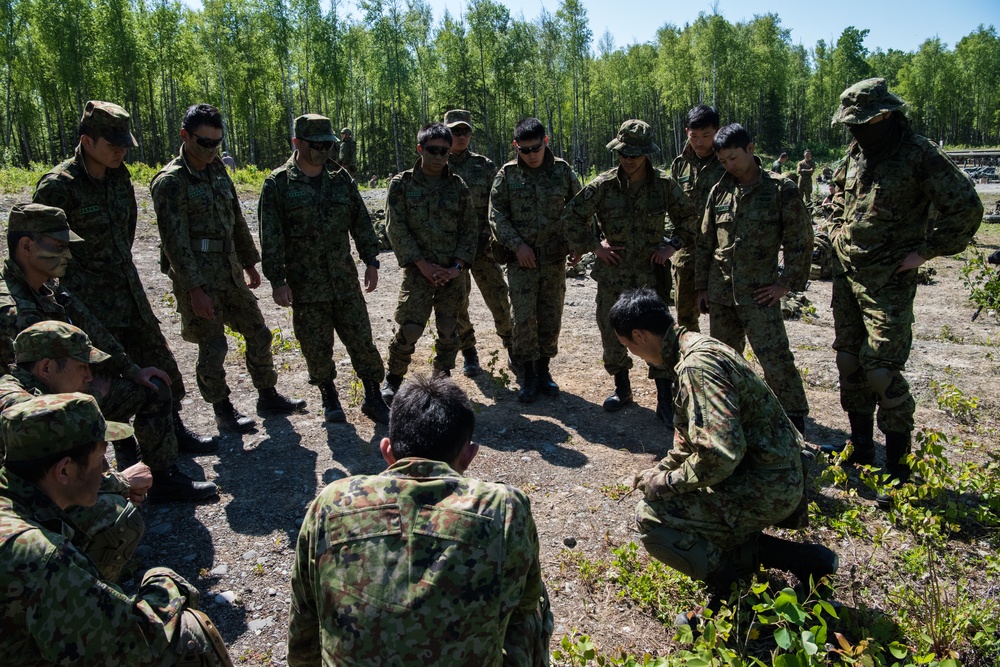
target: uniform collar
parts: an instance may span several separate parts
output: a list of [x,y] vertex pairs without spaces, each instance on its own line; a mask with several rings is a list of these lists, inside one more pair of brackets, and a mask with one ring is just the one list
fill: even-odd
[[24,518],[35,522],[54,532],[58,533],[68,540],[72,540],[77,530],[64,511],[57,506],[39,487],[28,482],[3,466],[0,470],[0,492],[10,498],[14,503],[21,504],[27,507],[29,511],[28,515]]
[[[309,182],[313,177],[307,176],[298,165],[295,160],[295,155],[294,151],[285,164],[286,171],[290,180]],[[328,174],[340,168],[338,164],[332,160],[328,159],[322,171],[318,175]]]
[[408,457],[397,461],[385,471],[385,475],[418,478],[463,477],[463,475],[452,468],[446,462],[416,457]]
[[430,179],[424,174],[421,168],[421,162],[422,158],[418,157],[412,169],[414,180],[425,184],[429,184],[435,182],[444,182],[451,174],[450,165],[446,164],[440,176],[436,179]]

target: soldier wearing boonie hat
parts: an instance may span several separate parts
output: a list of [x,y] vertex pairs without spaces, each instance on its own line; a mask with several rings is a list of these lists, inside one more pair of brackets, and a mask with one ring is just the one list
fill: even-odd
[[653,134],[651,126],[643,121],[634,119],[626,121],[622,124],[616,137],[607,143],[606,147],[620,155],[630,156],[651,155],[659,152],[659,148],[653,141]]
[[340,139],[333,133],[333,125],[329,118],[316,114],[305,114],[295,119],[295,137],[301,139],[313,142],[325,142],[338,143]]
[[338,154],[338,162],[354,177],[356,170],[356,141],[353,137],[353,132],[348,126],[341,129],[341,141]]

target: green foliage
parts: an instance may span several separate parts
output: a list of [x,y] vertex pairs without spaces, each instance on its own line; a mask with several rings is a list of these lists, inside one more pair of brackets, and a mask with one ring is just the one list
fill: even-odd
[[970,424],[974,421],[977,408],[979,404],[979,399],[971,396],[967,397],[962,391],[953,384],[941,381],[931,380],[930,385],[935,396],[939,407],[953,417],[963,423]]
[[630,486],[625,484],[618,483],[614,484],[605,484],[600,487],[600,492],[608,498],[615,501],[619,501],[623,498],[628,496],[634,489]]
[[245,358],[247,348],[245,339],[242,334],[234,330],[227,325],[225,325],[225,334],[235,342],[237,355]]
[[286,335],[282,328],[279,326],[271,329],[272,338],[271,345],[271,350],[272,354],[276,354],[280,352],[293,352],[301,349],[301,343],[292,335]]
[[49,167],[40,163],[32,163],[29,168],[7,167],[0,170],[0,191],[4,194],[19,194],[27,190],[32,192],[39,179],[48,171]]
[[348,395],[347,396],[347,405],[350,407],[359,407],[364,399],[364,388],[362,382],[353,369],[352,369],[350,374]]
[[1000,272],[994,267],[987,263],[985,254],[976,247],[970,247],[965,256],[965,262],[961,270],[964,287],[969,291],[969,300],[973,305],[995,317],[1000,313]]
[[500,351],[495,349],[490,351],[488,359],[485,368],[491,380],[499,391],[509,389],[512,383],[512,378],[506,367],[505,362],[501,361]]

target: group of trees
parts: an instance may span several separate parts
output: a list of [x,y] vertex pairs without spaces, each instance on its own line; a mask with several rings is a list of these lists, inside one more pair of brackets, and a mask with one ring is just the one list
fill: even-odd
[[797,45],[774,13],[733,24],[718,14],[704,14],[685,27],[664,23],[655,42],[617,47],[607,32],[595,42],[581,0],[563,0],[554,14],[544,10],[533,20],[513,15],[498,0],[468,0],[462,15],[435,20],[425,0],[359,0],[357,17],[347,13],[341,0],[332,0],[325,11],[319,0],[204,0],[201,10],[171,0],[0,0],[0,48],[2,52],[2,164],[55,163],[73,150],[80,113],[87,99],[113,100],[130,111],[139,145],[130,160],[161,164],[176,152],[180,120],[187,105],[205,101],[221,107],[226,123],[226,147],[241,163],[273,168],[287,157],[294,116],[307,112],[319,112],[356,131],[362,173],[384,174],[411,166],[417,128],[454,107],[473,110],[476,148],[499,162],[511,157],[511,128],[522,116],[537,115],[549,129],[553,149],[583,171],[612,164],[605,145],[625,118],[640,117],[654,124],[665,162],[684,145],[684,113],[697,102],[714,104],[726,122],[739,121],[748,127],[764,151],[842,144],[846,134],[829,123],[840,93],[850,82],[881,75],[909,102],[917,130],[941,142],[977,145],[1000,143],[1000,41],[994,28],[981,26],[950,49],[938,39],[927,39],[916,52],[868,50],[865,29],[847,28],[835,44]]

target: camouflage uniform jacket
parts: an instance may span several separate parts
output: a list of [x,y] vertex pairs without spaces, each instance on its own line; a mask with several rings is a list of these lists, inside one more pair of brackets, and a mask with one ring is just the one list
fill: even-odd
[[468,266],[474,262],[478,243],[479,226],[467,187],[460,177],[451,173],[447,166],[438,179],[429,179],[422,174],[419,159],[412,169],[400,173],[391,180],[388,188],[386,209],[387,233],[400,267],[410,266],[421,259],[443,266],[450,266],[460,259]]
[[95,346],[112,357],[94,368],[100,372],[132,378],[141,370],[128,356],[122,347],[97,318],[74,296],[60,287],[51,288],[45,284],[37,294],[28,284],[21,269],[11,258],[4,262],[0,284],[0,362],[4,367],[14,364],[13,341],[19,333],[29,326],[42,321],[53,320],[71,323],[83,330]]
[[[757,182],[744,194],[734,176],[727,173],[712,189],[704,213],[702,232],[698,239],[695,287],[699,290],[707,289],[710,301],[727,304],[754,305],[753,293],[756,289],[778,283],[794,291],[804,291],[809,277],[812,256],[813,230],[810,216],[803,203],[797,187],[792,180],[761,169]],[[784,273],[779,276],[779,248],[783,251]]]
[[675,237],[687,248],[693,245],[698,213],[690,200],[675,180],[667,172],[649,166],[646,180],[637,187],[629,185],[628,177],[620,167],[602,173],[577,193],[564,210],[562,216],[570,238],[571,251],[591,251],[597,243],[590,220],[596,214],[597,231],[611,244],[625,247],[618,253],[622,259],[616,266],[597,261],[591,274],[599,282],[609,281],[626,285],[655,284],[649,258],[663,243],[665,237]]
[[381,665],[399,667],[418,665],[429,667],[457,665],[534,667],[548,664],[548,635],[552,628],[540,571],[538,539],[527,496],[513,487],[466,478],[442,462],[416,458],[401,459],[379,475],[344,478],[328,486],[308,508],[297,543],[288,636],[289,667],[324,664],[342,667]]
[[76,531],[69,519],[44,493],[4,468],[0,468],[0,597],[0,651],[6,664],[28,667],[46,665],[129,666],[175,664],[179,656],[183,608],[197,608],[198,591],[176,573],[165,568],[155,568],[145,573],[137,595],[129,598],[117,586],[102,580],[94,563],[71,542]]
[[[676,157],[671,165],[670,173],[688,196],[694,206],[698,216],[695,230],[696,236],[700,231],[700,223],[711,188],[727,173],[713,152],[707,159],[698,157],[690,143],[686,143],[681,154]],[[695,255],[693,243],[691,246],[681,247],[670,260],[676,266],[693,265]]]
[[754,488],[753,471],[787,471],[798,480],[802,469],[800,457],[803,442],[767,385],[737,352],[711,337],[679,328],[665,336],[661,350],[664,360],[673,367],[677,377],[673,447],[657,466],[665,478],[663,495],[680,494],[710,487],[717,493],[737,490],[751,503],[760,499],[762,495],[785,494],[794,505],[799,499],[802,488]]
[[564,261],[569,251],[565,223],[561,217],[564,207],[581,190],[580,182],[572,168],[566,161],[558,158],[546,147],[544,161],[538,169],[530,169],[518,158],[503,165],[493,183],[490,198],[489,217],[494,236],[501,245],[514,253],[523,242],[532,248],[539,263],[544,264]]
[[[135,311],[146,324],[156,322],[133,259],[132,248],[136,233],[137,211],[135,196],[128,168],[123,165],[116,169],[108,169],[104,181],[96,181],[87,172],[81,147],[79,145],[73,157],[57,166],[40,180],[33,197],[34,202],[60,208],[66,213],[70,228],[85,240],[73,246],[73,260],[66,275],[59,282],[101,316],[103,325],[113,328],[128,328],[131,324],[129,315]],[[130,299],[136,307],[130,307]]]
[[338,163],[346,168],[352,168],[355,166],[356,156],[356,140],[349,137],[349,138],[340,142],[338,153]]
[[261,191],[258,213],[260,228],[263,272],[274,288],[289,283],[297,303],[329,301],[351,290],[358,280],[358,270],[351,255],[349,234],[353,238],[362,261],[369,262],[376,260],[378,247],[370,217],[353,178],[335,162],[329,161],[321,174],[321,185],[318,190],[296,164],[293,156],[268,176]]
[[497,172],[496,165],[487,157],[468,150],[457,156],[453,154],[449,156],[449,168],[452,173],[461,177],[468,187],[473,208],[479,225],[478,230],[479,235],[477,254],[481,253],[486,251],[490,238],[490,230],[488,216],[488,208],[491,188]]
[[[983,217],[983,205],[971,181],[941,149],[927,139],[905,131],[896,150],[870,169],[856,142],[849,147],[845,165],[836,172],[834,180],[839,192],[834,198],[834,276],[851,272],[853,279],[875,292],[888,283],[899,264],[914,249],[925,259],[958,253],[966,247],[979,227]],[[930,210],[932,205],[937,217],[931,221]]]
[[[150,189],[157,218],[157,227],[161,240],[161,251],[169,262],[171,278],[184,294],[197,287],[229,290],[243,284],[243,268],[257,264],[260,257],[242,212],[236,190],[225,166],[217,156],[201,173],[188,165],[183,146],[179,156],[167,164],[152,180]],[[203,240],[224,243],[224,250],[200,252],[192,250],[192,245]]]

